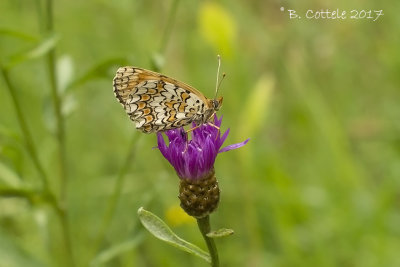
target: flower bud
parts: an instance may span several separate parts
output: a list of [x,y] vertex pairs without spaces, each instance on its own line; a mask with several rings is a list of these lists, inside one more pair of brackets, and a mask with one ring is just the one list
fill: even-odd
[[210,214],[217,208],[219,201],[220,196],[220,192],[217,180],[215,176],[215,171],[213,167],[210,172],[206,175],[198,179],[186,179],[182,178],[180,179],[179,198],[181,202],[181,207],[190,215],[197,218],[202,218]]

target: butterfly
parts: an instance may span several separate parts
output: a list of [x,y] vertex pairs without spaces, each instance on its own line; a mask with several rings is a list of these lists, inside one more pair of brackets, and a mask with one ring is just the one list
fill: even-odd
[[136,123],[136,128],[145,133],[151,133],[173,129],[185,126],[193,122],[198,125],[210,122],[216,112],[222,105],[222,97],[210,99],[194,88],[184,83],[156,72],[136,67],[126,66],[118,69],[113,80],[113,88],[115,96],[123,106],[126,112],[132,121]]

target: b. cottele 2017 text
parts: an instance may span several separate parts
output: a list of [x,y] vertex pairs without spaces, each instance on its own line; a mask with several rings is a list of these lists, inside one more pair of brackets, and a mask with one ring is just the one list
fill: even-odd
[[[382,10],[352,10],[349,12],[342,10],[338,9],[334,10],[325,9],[317,10],[312,10],[310,9],[306,11],[305,16],[306,19],[325,20],[334,20],[357,19],[372,19],[370,20],[375,21],[380,17],[384,15]],[[301,19],[302,17],[294,10],[288,9],[290,19]]]

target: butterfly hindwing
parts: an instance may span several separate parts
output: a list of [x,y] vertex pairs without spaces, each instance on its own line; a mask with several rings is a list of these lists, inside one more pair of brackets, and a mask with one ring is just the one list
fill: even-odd
[[177,128],[188,124],[200,117],[209,108],[207,99],[200,92],[189,86],[183,83],[155,72],[133,67],[123,67],[118,69],[113,85],[115,94],[120,103],[124,106],[126,112],[129,116],[136,124],[136,128],[148,133]]

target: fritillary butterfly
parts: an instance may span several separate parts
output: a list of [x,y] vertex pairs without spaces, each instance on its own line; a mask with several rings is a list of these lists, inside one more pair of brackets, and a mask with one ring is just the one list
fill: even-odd
[[136,67],[126,66],[118,69],[113,81],[114,94],[118,100],[123,106],[130,119],[136,123],[136,128],[145,133],[150,133],[178,128],[189,124],[193,122],[197,125],[203,124],[209,122],[222,105],[222,97],[215,99],[209,99],[196,89],[186,84],[156,72]]

